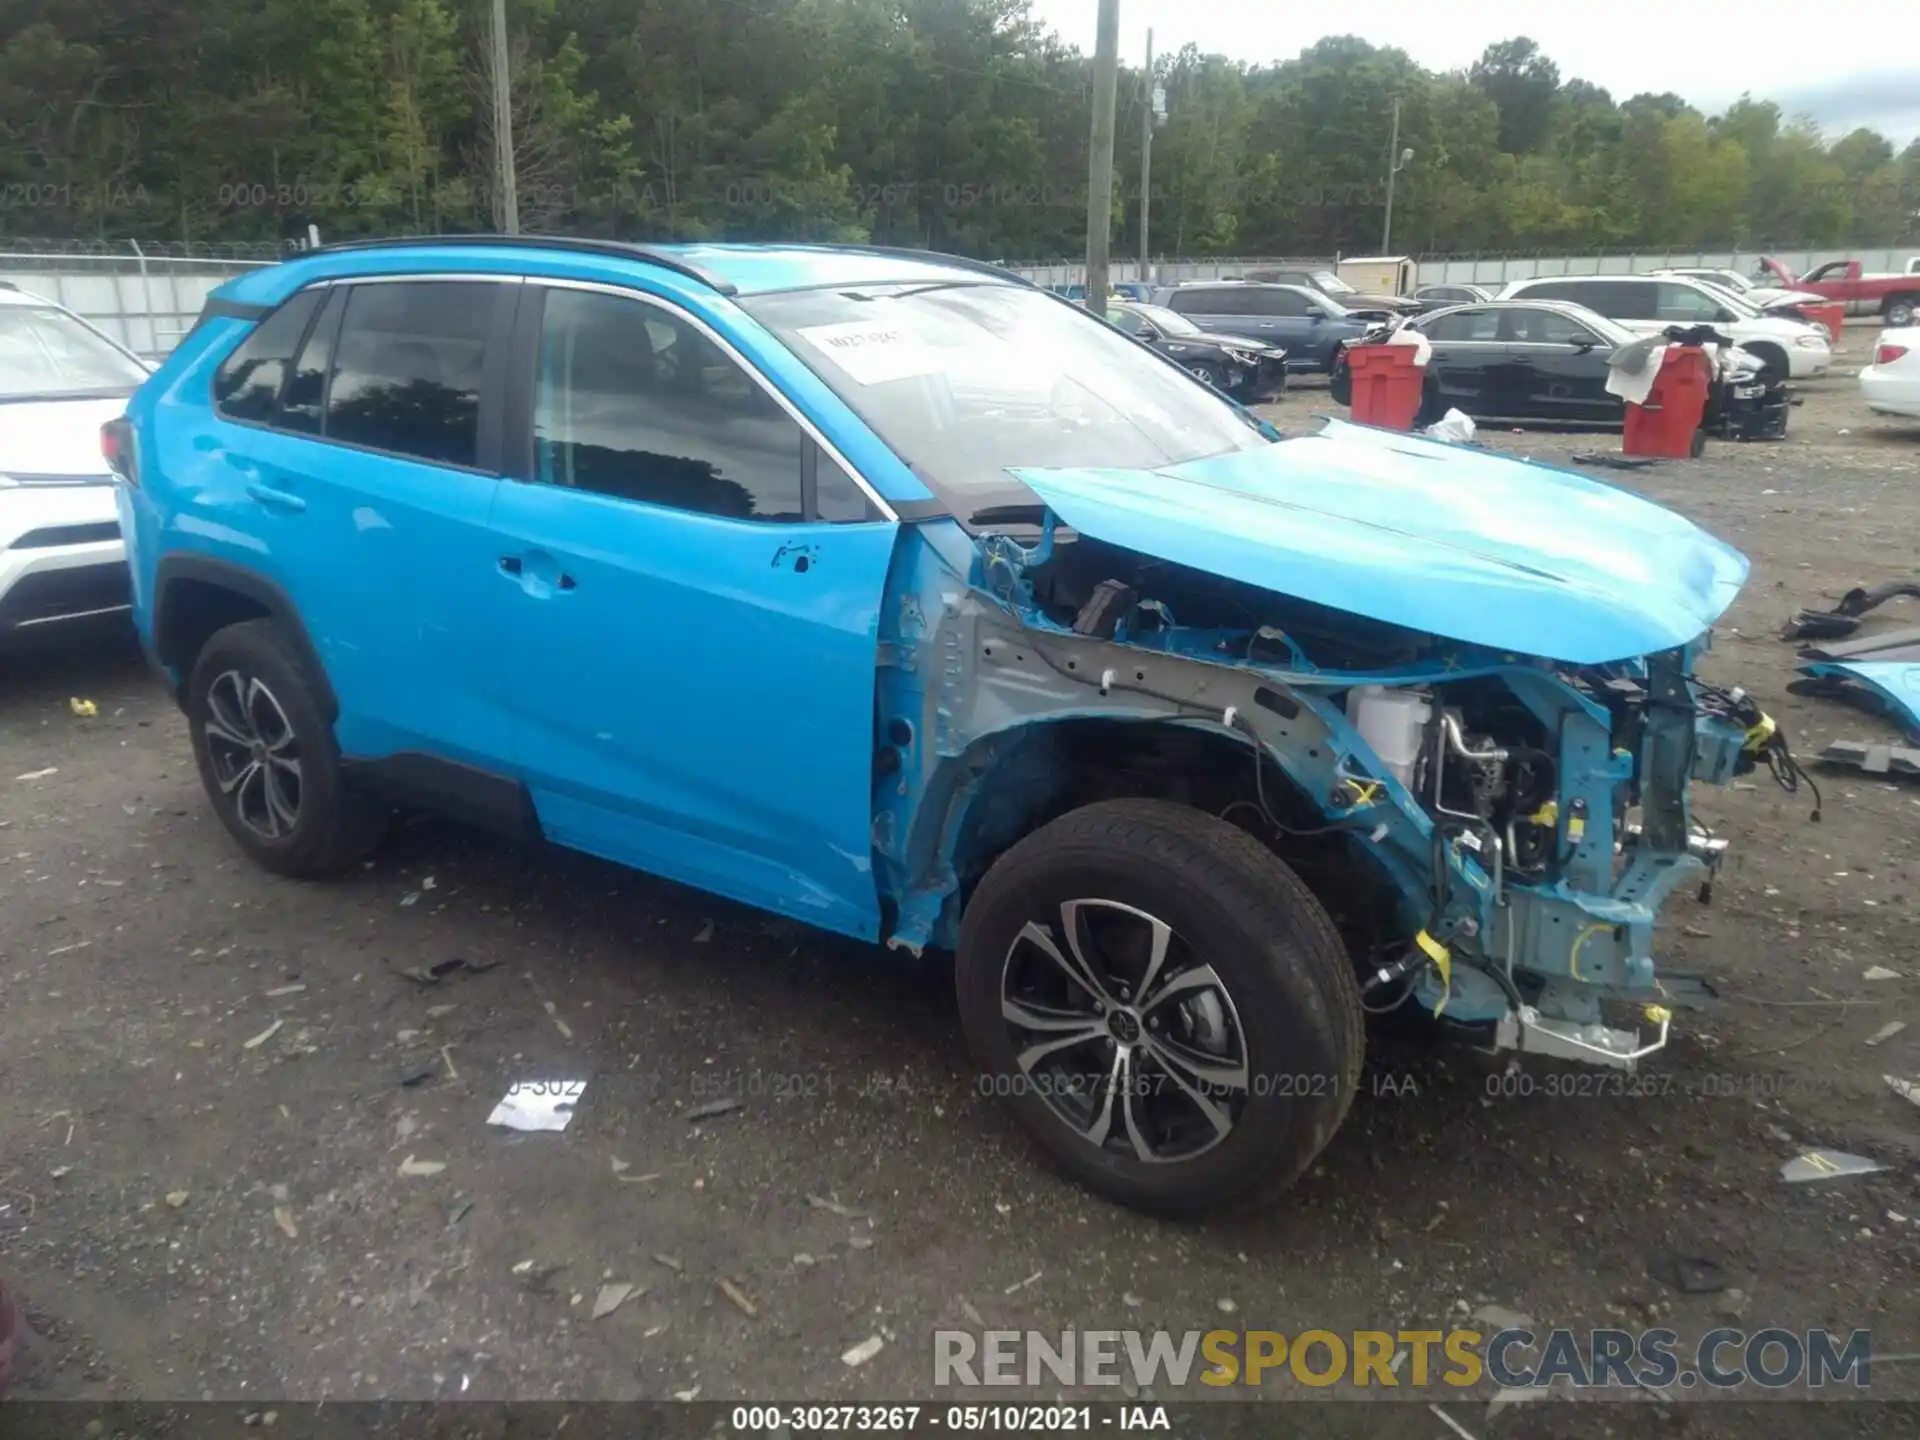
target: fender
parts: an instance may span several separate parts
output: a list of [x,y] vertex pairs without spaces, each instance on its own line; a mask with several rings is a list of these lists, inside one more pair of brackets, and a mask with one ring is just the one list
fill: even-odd
[[177,705],[183,703],[184,671],[192,657],[179,654],[195,616],[180,603],[184,585],[202,585],[230,592],[258,607],[290,635],[316,680],[321,711],[329,725],[338,718],[338,701],[317,650],[290,596],[273,580],[232,562],[188,553],[172,553],[161,557],[156,566],[150,659],[160,671]]

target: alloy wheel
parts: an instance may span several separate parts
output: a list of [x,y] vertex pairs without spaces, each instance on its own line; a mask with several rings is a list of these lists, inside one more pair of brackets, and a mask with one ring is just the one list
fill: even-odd
[[302,796],[302,765],[297,737],[281,703],[259,678],[228,669],[215,678],[207,692],[203,728],[215,781],[241,823],[260,838],[275,841],[288,837],[298,823]]
[[1159,1164],[1191,1160],[1227,1138],[1252,1092],[1246,1036],[1231,994],[1217,971],[1156,916],[1116,901],[1084,898],[1061,902],[1057,915],[1028,920],[1010,945],[1001,970],[1001,1011],[1021,1074],[1017,1078],[1088,1144],[1138,1162]]

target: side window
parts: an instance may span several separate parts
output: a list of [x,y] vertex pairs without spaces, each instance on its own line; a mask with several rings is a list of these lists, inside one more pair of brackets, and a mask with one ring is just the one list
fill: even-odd
[[1106,317],[1108,321],[1127,333],[1137,335],[1142,332],[1145,322],[1133,311],[1116,308],[1107,310]]
[[1604,316],[1624,321],[1648,321],[1657,319],[1658,285],[1654,282],[1590,282],[1578,288],[1581,292],[1569,297]]
[[213,389],[215,405],[220,413],[231,419],[264,423],[272,419],[290,363],[309,322],[324,297],[325,291],[307,290],[296,294],[259,322],[245,340],[216,371]]
[[1299,317],[1308,315],[1316,309],[1305,297],[1292,290],[1284,289],[1262,289],[1247,293],[1252,302],[1251,313],[1271,317]]
[[1530,313],[1528,336],[1533,343],[1571,345],[1583,343],[1599,343],[1599,338],[1588,327],[1569,317],[1554,311],[1536,311]]
[[1445,315],[1423,329],[1430,339],[1437,342],[1482,342],[1495,340],[1498,323],[1498,312],[1482,310],[1471,310]]
[[1711,323],[1719,319],[1721,306],[1709,296],[1691,287],[1670,282],[1662,282],[1658,286],[1656,319],[1685,323]]
[[337,287],[329,292],[326,304],[301,349],[285,388],[279,415],[279,427],[293,432],[317,436],[322,433],[326,384],[342,313],[347,299],[347,289]]
[[803,477],[813,483],[816,513],[827,519],[863,519],[865,500],[849,477],[810,444],[800,426],[748,373],[689,323],[647,302],[588,292],[554,289],[547,291],[539,346],[534,411],[535,475],[543,483],[576,487],[639,502],[731,518],[786,522],[805,519]]
[[429,281],[356,285],[349,294],[336,347],[333,378],[327,392],[324,431],[326,438],[438,463],[471,467],[477,463],[479,406],[486,344],[499,288],[489,282]]
[[1514,299],[1543,299],[1576,301],[1580,303],[1590,303],[1582,293],[1584,288],[1575,283],[1554,281],[1530,285],[1514,295]]

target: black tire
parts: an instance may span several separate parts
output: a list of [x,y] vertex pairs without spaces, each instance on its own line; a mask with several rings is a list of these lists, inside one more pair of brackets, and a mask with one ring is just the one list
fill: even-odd
[[384,833],[387,812],[344,786],[336,741],[318,703],[320,688],[297,648],[273,621],[255,620],[226,627],[211,637],[193,664],[184,697],[195,757],[205,789],[224,826],[253,861],[275,873],[304,879],[335,873],[368,854]]
[[1329,384],[1329,395],[1334,404],[1350,408],[1352,401],[1352,378],[1350,366],[1346,363],[1343,352],[1337,352],[1328,362]]
[[[1364,1056],[1363,1012],[1351,961],[1326,912],[1289,867],[1248,834],[1202,811],[1159,800],[1116,800],[1085,806],[1039,829],[999,858],[968,901],[961,928],[956,978],[963,1027],[989,1093],[1004,1094],[1015,1115],[1053,1159],[1089,1188],[1126,1205],[1162,1213],[1193,1213],[1298,1177],[1327,1144],[1351,1105]],[[1068,1062],[1117,1075],[1119,1043],[1093,1034],[1064,1051],[1075,1060],[1033,1062],[1026,1026],[1019,1040],[1002,1008],[1011,981],[1026,1013],[1077,1014],[1123,1038],[1121,1010],[1131,1017],[1126,1073],[1134,1084],[1087,1090],[1040,1067]],[[1028,972],[1062,981],[1046,951],[1027,938],[1030,922],[1044,922],[1050,942],[1065,940],[1064,904],[1088,901],[1084,952],[1096,958],[1112,1004],[1104,1011],[1083,987],[1059,1009],[1042,1006],[1019,983]],[[1111,928],[1094,944],[1095,923],[1132,925],[1155,917],[1173,932],[1158,979],[1130,995]],[[1232,1123],[1224,1133],[1157,1057],[1171,1040],[1174,1058],[1221,1056],[1220,1073],[1237,1067],[1246,1080],[1213,1108]],[[1099,1126],[1099,1095],[1139,1095],[1138,1109],[1111,1106],[1104,1146],[1087,1134]],[[1053,1098],[1085,1108],[1093,1122],[1077,1130]],[[1133,1136],[1151,1130],[1163,1159],[1143,1159]],[[1177,1134],[1183,1109],[1203,1148],[1187,1151]],[[1161,986],[1171,979],[1181,999],[1167,1000]],[[1211,998],[1211,1018],[1191,1008]],[[1218,990],[1198,975],[1210,965]]]
[[1888,297],[1883,310],[1883,318],[1887,328],[1908,328],[1914,324],[1916,302],[1920,300],[1920,296],[1909,294],[1901,294]]
[[1222,393],[1226,393],[1223,371],[1211,362],[1201,361],[1182,362],[1184,367],[1192,378]]
[[1695,431],[1690,442],[1690,458],[1696,459],[1701,458],[1705,450],[1708,438],[1707,431],[1704,426]]

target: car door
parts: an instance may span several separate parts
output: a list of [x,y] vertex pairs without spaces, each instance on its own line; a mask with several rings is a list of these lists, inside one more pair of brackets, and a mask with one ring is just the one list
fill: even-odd
[[809,425],[705,323],[663,298],[556,281],[530,284],[516,339],[514,392],[527,418],[512,438],[511,472],[495,510],[491,582],[508,602],[495,653],[520,730],[521,763],[543,831],[558,842],[851,935],[874,938],[880,928],[870,840],[878,612],[898,526]]
[[1519,403],[1524,407],[1511,413],[1552,423],[1621,419],[1622,402],[1605,390],[1611,348],[1603,337],[1577,320],[1555,309],[1516,307],[1502,312],[1503,334],[1516,358],[1524,363],[1524,394]]
[[1513,392],[1516,384],[1505,345],[1499,341],[1499,311],[1478,308],[1450,312],[1419,324],[1433,346],[1427,373],[1435,378],[1443,408],[1458,408],[1477,419],[1522,413],[1507,407],[1516,401]]
[[1329,312],[1302,290],[1290,287],[1251,287],[1246,291],[1249,308],[1255,312],[1255,337],[1287,349],[1290,368],[1328,368],[1337,343],[1349,334],[1329,324]]
[[498,771],[512,751],[492,655],[487,575],[494,549],[488,526],[498,481],[499,400],[518,284],[499,278],[344,283],[311,291],[303,340],[283,379],[249,369],[245,342],[215,379],[218,422],[200,445],[246,513],[231,528],[254,538],[252,554],[235,554],[236,563],[263,570],[287,593],[315,645],[339,704],[335,733],[343,753],[357,758],[420,754]]

